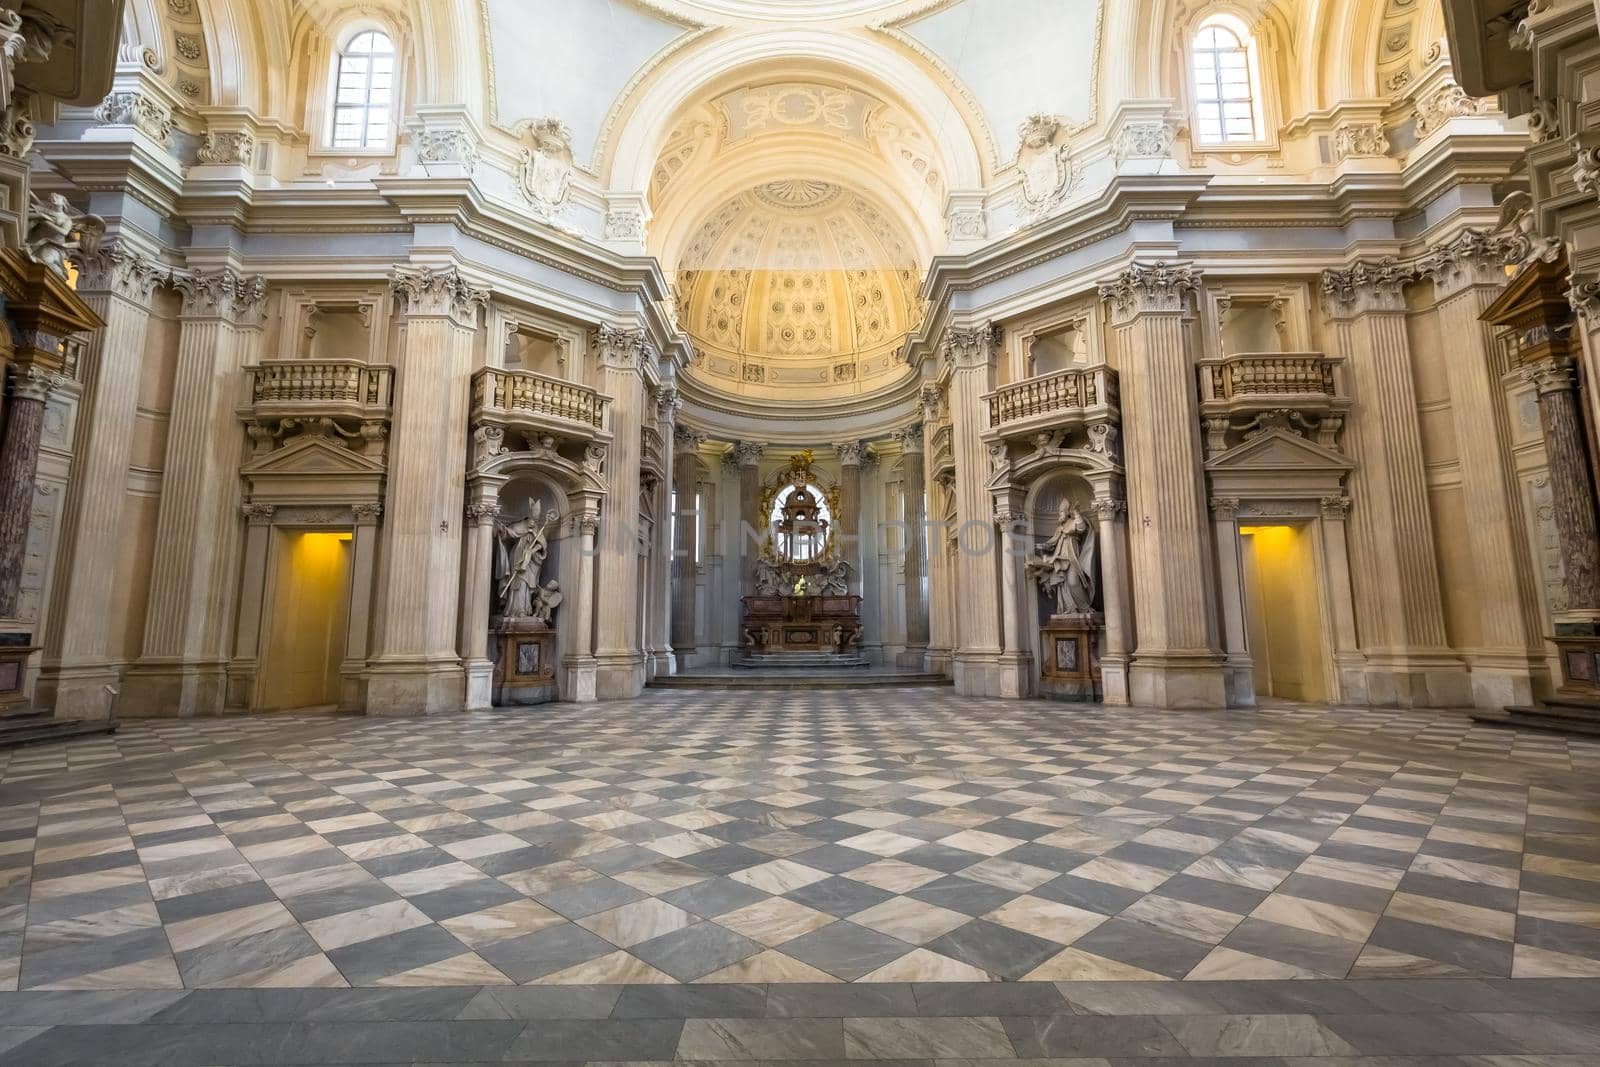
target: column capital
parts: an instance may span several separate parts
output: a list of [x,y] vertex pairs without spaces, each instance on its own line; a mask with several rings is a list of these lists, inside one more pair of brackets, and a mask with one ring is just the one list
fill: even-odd
[[1202,272],[1189,263],[1158,261],[1150,264],[1135,263],[1116,276],[1099,284],[1098,293],[1124,319],[1146,314],[1162,313],[1171,314],[1188,310],[1190,296],[1197,291],[1202,281]]
[[1573,391],[1576,387],[1575,364],[1570,357],[1542,360],[1526,365],[1522,369],[1523,379],[1535,385],[1539,396],[1543,396]]
[[921,453],[924,448],[924,426],[920,423],[913,423],[894,432],[904,452],[909,453]]
[[1567,293],[1568,300],[1575,314],[1584,320],[1585,325],[1591,328],[1600,327],[1600,276],[1590,276],[1588,280],[1580,280],[1580,276],[1574,273],[1572,277],[1572,283]]
[[351,510],[357,526],[373,526],[377,524],[382,515],[383,505],[377,502],[365,502],[352,505]]
[[1088,510],[1095,514],[1100,521],[1120,521],[1125,519],[1127,512],[1127,503],[1125,499],[1115,498],[1097,498],[1088,505]]
[[994,324],[987,323],[979,325],[962,327],[949,327],[941,345],[944,360],[958,367],[969,367],[984,366],[990,363],[998,352],[1003,335],[1001,328]]
[[1003,525],[1009,525],[1026,521],[1026,492],[1020,488],[1011,487],[993,492],[994,517],[997,522]]
[[708,439],[708,435],[681,425],[674,425],[673,438],[675,451],[690,452],[698,450]]
[[1417,275],[1431,279],[1440,298],[1456,295],[1474,285],[1503,286],[1507,279],[1503,268],[1520,260],[1521,247],[1517,239],[1507,236],[1497,236],[1486,231],[1469,228],[1430,249],[1415,265]]
[[29,364],[14,364],[11,369],[9,388],[11,397],[15,400],[45,402],[53,390],[67,383],[69,379],[45,368]]
[[1214,518],[1218,521],[1232,521],[1236,519],[1240,506],[1239,498],[1214,497],[1209,500],[1209,506]]
[[480,526],[492,525],[502,512],[498,501],[475,501],[467,505],[465,509],[465,515],[469,525]]
[[761,444],[748,442],[734,442],[731,453],[736,465],[740,467],[756,467],[764,455],[765,446]]
[[270,504],[248,502],[241,505],[241,513],[249,525],[256,526],[262,526],[271,524],[277,508]]
[[867,448],[862,441],[839,443],[835,445],[835,450],[842,467],[849,468],[860,468],[866,458]]
[[253,325],[260,322],[264,313],[268,283],[259,275],[241,275],[230,269],[224,268],[216,271],[173,271],[170,284],[182,294],[182,316],[186,319],[221,319],[236,325]]
[[1343,521],[1348,518],[1352,505],[1352,499],[1347,496],[1340,495],[1321,498],[1320,503],[1320,509],[1323,518],[1330,521]]
[[459,325],[469,327],[476,324],[477,311],[487,306],[490,294],[488,290],[472,287],[454,266],[443,268],[400,266],[393,271],[390,283],[391,290],[401,301],[402,313],[409,317],[426,318],[450,318]]
[[78,288],[81,294],[103,291],[141,305],[148,305],[156,286],[170,278],[170,273],[152,259],[133,249],[118,247],[101,249],[93,253],[81,255],[77,263],[80,273]]
[[661,421],[671,421],[676,419],[678,412],[683,408],[683,400],[675,386],[658,386],[654,391],[653,396],[657,419]]
[[1346,268],[1324,270],[1321,280],[1321,289],[1326,311],[1331,318],[1346,318],[1372,312],[1401,312],[1405,311],[1404,288],[1418,276],[1415,268],[1392,257],[1358,261]]
[[619,328],[603,323],[595,329],[591,347],[604,366],[625,370],[642,368],[651,356],[651,346],[643,330]]
[[945,397],[945,391],[937,385],[930,384],[922,387],[920,394],[923,422],[936,422],[940,419],[944,405]]

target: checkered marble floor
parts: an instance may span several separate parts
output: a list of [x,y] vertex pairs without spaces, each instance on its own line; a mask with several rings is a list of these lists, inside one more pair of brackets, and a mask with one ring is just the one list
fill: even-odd
[[135,990],[252,987],[1059,982],[1600,977],[1600,798],[1593,746],[1503,730],[1488,737],[1459,716],[1283,707],[1254,712],[1174,713],[962,698],[938,689],[812,694],[653,692],[634,702],[396,721],[354,719],[161,724],[161,751],[121,759],[0,783],[0,990]]
[[287,715],[209,720],[124,720],[114,734],[95,736],[62,743],[44,744],[0,750],[0,785],[74,771],[83,771],[133,759],[171,755],[217,744],[253,739],[264,740],[281,729],[303,727],[327,720]]

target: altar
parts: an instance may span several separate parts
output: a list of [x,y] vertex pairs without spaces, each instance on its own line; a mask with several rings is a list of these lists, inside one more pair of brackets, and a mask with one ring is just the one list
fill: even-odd
[[744,638],[746,650],[755,654],[785,652],[829,652],[841,654],[853,653],[860,636],[861,597],[853,595],[781,596],[756,596],[743,597]]

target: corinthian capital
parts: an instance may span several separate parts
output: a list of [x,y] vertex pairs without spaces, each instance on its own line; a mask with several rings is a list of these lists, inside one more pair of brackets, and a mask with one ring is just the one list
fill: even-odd
[[924,446],[924,426],[920,423],[914,423],[895,432],[904,452],[920,453]]
[[489,291],[472,287],[454,267],[440,269],[401,267],[396,269],[391,279],[391,289],[401,300],[405,314],[415,317],[447,317],[464,326],[475,326],[477,310],[488,305]]
[[148,304],[156,285],[168,277],[168,273],[152,260],[137,252],[120,248],[103,248],[91,254],[83,254],[77,262],[80,273],[78,288],[80,292],[106,292],[140,304]]
[[765,452],[765,446],[759,443],[745,442],[734,442],[732,450],[732,455],[736,464],[741,467],[753,467],[758,465]]
[[1198,289],[1202,279],[1201,272],[1190,264],[1161,261],[1150,264],[1134,264],[1115,277],[1099,284],[1099,296],[1110,304],[1121,317],[1128,318],[1147,313],[1178,313],[1187,310],[1189,297]]
[[983,366],[991,362],[999,349],[1003,334],[1001,328],[991,323],[967,327],[951,327],[946,333],[942,346],[944,358],[958,366]]
[[1519,261],[1521,253],[1520,241],[1512,237],[1495,235],[1481,230],[1467,229],[1434,249],[1415,263],[1418,276],[1430,278],[1441,296],[1450,295],[1473,284],[1503,284],[1505,280],[1504,268]]
[[676,425],[673,430],[674,446],[675,450],[681,452],[695,452],[708,440],[708,435],[681,425]]
[[865,459],[867,451],[865,444],[859,441],[855,442],[842,442],[835,445],[835,450],[842,467],[860,467]]
[[592,348],[603,365],[625,369],[639,369],[647,362],[650,345],[644,332],[639,329],[623,329],[602,323],[595,331]]
[[1332,269],[1323,271],[1321,287],[1325,305],[1330,316],[1338,317],[1370,311],[1404,311],[1404,288],[1417,277],[1416,268],[1390,257],[1384,259],[1359,261],[1344,269]]
[[259,275],[243,276],[227,268],[215,271],[174,272],[170,281],[183,297],[182,313],[185,318],[221,318],[237,324],[253,324],[259,322],[264,311],[267,289],[266,280]]

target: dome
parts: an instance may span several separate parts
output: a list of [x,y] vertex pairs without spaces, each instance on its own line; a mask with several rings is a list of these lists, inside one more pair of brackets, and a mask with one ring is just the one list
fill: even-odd
[[707,215],[685,247],[677,273],[678,317],[696,345],[695,372],[712,385],[737,384],[745,394],[825,387],[831,392],[867,391],[888,384],[902,368],[895,358],[908,333],[920,322],[919,272],[910,240],[896,224],[864,196],[825,180],[795,179],[760,183]]

